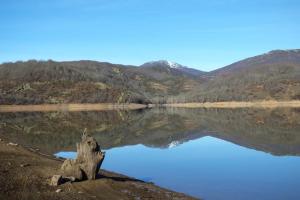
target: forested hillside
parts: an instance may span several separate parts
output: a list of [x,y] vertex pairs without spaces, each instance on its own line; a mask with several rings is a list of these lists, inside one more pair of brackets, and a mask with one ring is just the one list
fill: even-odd
[[101,103],[105,102],[114,103],[127,103],[131,102],[138,103],[148,103],[159,102],[167,96],[189,91],[203,82],[203,80],[188,75],[175,70],[142,68],[100,62],[90,61],[58,62],[52,61],[38,61],[33,60],[25,62],[7,63],[0,65],[0,104],[30,104],[53,103]]
[[[204,102],[208,101],[212,102],[219,101],[242,101],[265,100],[300,100],[300,50],[294,50],[282,51],[278,50],[276,51],[272,51],[268,53],[243,60],[232,64],[209,73],[211,79],[187,94],[185,94],[186,98],[185,101],[189,101]],[[177,99],[182,99],[177,97]]]
[[278,50],[243,60],[211,72],[205,72],[183,66],[179,64],[166,61],[150,62],[140,66],[131,66],[92,61],[77,61],[69,62],[41,61],[32,60],[24,62],[4,63],[0,65],[0,104],[31,104],[54,103],[141,103],[146,104],[151,103],[194,102],[237,101],[270,100],[300,100],[300,50]]

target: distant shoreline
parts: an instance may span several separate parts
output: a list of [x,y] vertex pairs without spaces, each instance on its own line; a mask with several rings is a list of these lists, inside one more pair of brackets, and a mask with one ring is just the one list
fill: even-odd
[[192,108],[252,108],[250,107],[257,108],[268,108],[287,107],[293,107],[295,108],[300,107],[300,102],[299,100],[291,101],[276,101],[271,100],[267,101],[261,101],[241,102],[236,101],[226,102],[215,102],[195,103],[197,102],[191,103],[180,103],[168,104],[164,104],[164,106],[169,107],[173,107]]
[[96,111],[117,110],[130,110],[146,108],[147,106],[148,105],[140,104],[121,104],[103,103],[100,103],[96,104],[50,104],[28,105],[0,105],[0,113],[3,112],[41,112],[62,111],[68,111],[72,112],[81,111]]
[[197,102],[189,103],[183,103],[161,104],[147,104],[149,105],[141,104],[136,104],[132,103],[128,104],[99,103],[91,104],[50,104],[28,105],[0,105],[0,113],[3,112],[40,112],[63,111],[68,111],[72,112],[81,111],[97,111],[120,110],[131,110],[140,109],[159,106],[157,107],[189,108],[275,108],[279,107],[296,108],[300,107],[300,100],[294,101],[263,101],[241,102],[236,101],[228,102],[215,102],[195,103]]

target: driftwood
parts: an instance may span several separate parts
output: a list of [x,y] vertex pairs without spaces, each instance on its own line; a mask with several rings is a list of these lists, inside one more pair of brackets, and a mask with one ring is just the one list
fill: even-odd
[[85,129],[83,133],[81,142],[77,144],[77,157],[75,160],[69,159],[65,160],[61,168],[63,178],[64,177],[72,177],[77,180],[84,180],[86,179],[91,180],[96,179],[96,175],[98,174],[100,168],[105,157],[105,152],[101,152],[101,150],[96,140],[92,137],[87,134]]

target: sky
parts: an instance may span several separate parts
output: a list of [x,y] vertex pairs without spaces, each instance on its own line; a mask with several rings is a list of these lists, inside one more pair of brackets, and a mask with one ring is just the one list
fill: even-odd
[[185,0],[42,0],[0,0],[0,63],[12,61],[35,59],[40,60],[94,60],[133,65],[140,65],[147,61],[160,60],[164,59],[202,70],[207,71],[222,67],[242,59],[277,49],[295,49],[300,48],[300,0]]

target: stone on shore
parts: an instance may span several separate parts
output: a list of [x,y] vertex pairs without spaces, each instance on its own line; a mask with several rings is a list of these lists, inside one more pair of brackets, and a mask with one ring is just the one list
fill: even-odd
[[54,192],[58,193],[62,192],[62,189],[58,189]]
[[19,146],[17,145],[19,144],[10,142],[6,145],[13,146]]
[[27,167],[31,165],[27,163],[26,163],[25,164],[21,164],[20,167]]

